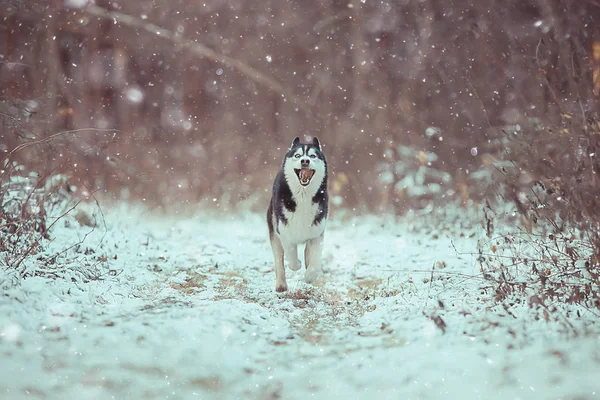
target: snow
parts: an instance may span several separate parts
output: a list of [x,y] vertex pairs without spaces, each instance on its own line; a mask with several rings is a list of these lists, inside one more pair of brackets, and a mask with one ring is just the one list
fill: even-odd
[[88,4],[89,0],[65,0],[64,5],[68,8],[83,8]]
[[144,97],[144,93],[143,92],[140,88],[136,87],[131,87],[127,89],[126,90],[126,97],[131,103],[140,104],[142,101]]
[[327,231],[324,252],[324,273],[313,286],[302,282],[303,271],[286,271],[290,291],[281,295],[274,292],[275,278],[263,215],[207,213],[182,217],[156,215],[130,207],[105,207],[104,222],[93,228],[79,225],[73,217],[55,225],[44,250],[27,261],[30,269],[59,252],[55,263],[97,267],[100,277],[87,282],[68,271],[60,278],[37,276],[18,281],[3,279],[7,268],[0,269],[0,350],[3,368],[0,378],[0,398],[105,399],[109,398],[294,399],[439,399],[466,399],[595,398],[600,396],[600,340],[593,315],[581,309],[581,318],[570,320],[581,334],[575,336],[558,320],[537,319],[527,304],[513,310],[518,319],[491,305],[474,254],[484,230],[457,211],[459,224],[431,226],[432,217],[416,216],[406,218],[333,216]]

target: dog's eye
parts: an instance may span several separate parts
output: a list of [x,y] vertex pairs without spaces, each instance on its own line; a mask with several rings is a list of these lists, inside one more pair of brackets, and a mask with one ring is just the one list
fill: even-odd
[[295,154],[294,157],[296,158],[300,158],[301,157],[300,154]]
[[312,154],[314,155],[310,155],[310,158],[314,159],[315,157],[316,159],[316,155]]

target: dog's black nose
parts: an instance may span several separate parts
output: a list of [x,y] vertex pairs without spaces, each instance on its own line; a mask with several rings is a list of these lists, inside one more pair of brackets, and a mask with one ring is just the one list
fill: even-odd
[[309,165],[310,160],[306,159],[302,159],[304,160],[301,160],[301,166],[304,167],[308,167]]

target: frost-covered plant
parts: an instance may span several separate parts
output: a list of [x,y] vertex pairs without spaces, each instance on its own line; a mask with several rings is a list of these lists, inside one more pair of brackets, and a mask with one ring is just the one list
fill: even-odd
[[513,306],[526,303],[534,312],[535,316],[546,320],[555,319],[572,329],[570,317],[579,317],[581,311],[600,312],[600,277],[598,265],[592,263],[594,250],[590,242],[572,233],[565,232],[556,234],[529,231],[523,227],[494,233],[494,223],[495,215],[488,210],[486,217],[486,223],[490,237],[486,240],[481,240],[478,245],[479,261],[483,275],[487,282],[483,289],[492,296],[494,302],[502,306],[507,313],[516,318]]
[[[57,276],[60,271],[69,268],[80,268],[71,266],[61,266],[56,263],[56,255],[41,255],[50,239],[50,229],[74,209],[80,202],[70,194],[67,179],[63,174],[43,177],[34,172],[27,172],[25,167],[14,162],[5,161],[0,176],[0,283],[16,283],[21,279],[33,276]],[[89,279],[98,273],[92,269],[79,271],[81,275]]]
[[448,173],[437,168],[435,164],[439,156],[433,152],[420,150],[410,146],[398,145],[386,150],[385,157],[386,162],[379,164],[378,168],[380,184],[391,188],[395,203],[403,200],[416,201],[427,200],[440,195],[452,185],[452,176]]
[[600,153],[600,127],[597,122],[589,120],[584,124],[574,123],[569,116],[559,127],[545,127],[540,124],[518,134],[508,132],[503,162],[493,165],[499,177],[498,193],[504,204],[512,205],[514,212],[514,231],[504,232],[494,239],[493,220],[500,214],[491,211],[494,206],[487,206],[486,223],[490,240],[480,247],[480,262],[497,300],[506,307],[519,298],[543,312],[544,318],[551,318],[553,310],[560,309],[562,304],[575,304],[589,310],[600,311],[600,196],[600,163],[595,155]]

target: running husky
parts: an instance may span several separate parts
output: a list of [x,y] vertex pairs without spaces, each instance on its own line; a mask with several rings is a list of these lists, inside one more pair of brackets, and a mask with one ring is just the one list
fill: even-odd
[[271,246],[273,251],[276,276],[276,292],[282,292],[287,290],[284,266],[284,253],[287,259],[289,268],[294,271],[301,269],[301,263],[298,258],[297,245],[306,244],[304,255],[306,267],[305,281],[311,283],[315,280],[321,269],[321,257],[324,233],[328,211],[327,172],[327,166],[325,157],[321,151],[320,143],[316,137],[308,144],[301,144],[300,139],[296,136],[284,158],[282,166],[274,181],[271,201],[267,213],[267,217]]

